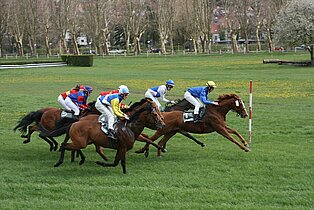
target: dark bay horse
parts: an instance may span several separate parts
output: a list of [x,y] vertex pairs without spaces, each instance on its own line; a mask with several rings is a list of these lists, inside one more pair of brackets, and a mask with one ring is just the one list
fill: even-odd
[[[146,126],[154,126],[156,129],[161,128],[165,125],[160,112],[156,104],[149,99],[142,99],[141,101],[133,104],[127,111],[130,117],[130,121],[119,121],[115,129],[117,138],[117,141],[115,142],[108,138],[106,134],[102,132],[98,120],[81,120],[72,124],[69,129],[65,140],[62,144],[60,149],[61,151],[60,159],[54,166],[57,167],[63,163],[65,150],[77,150],[81,157],[80,165],[84,163],[85,157],[80,149],[87,147],[88,144],[95,144],[104,148],[109,148],[117,150],[114,162],[113,163],[97,162],[96,163],[107,168],[109,166],[114,167],[118,165],[121,160],[121,163],[124,175],[126,172],[126,162],[125,158],[126,152],[132,148],[136,139],[141,133]],[[71,138],[72,142],[70,143],[66,142]],[[97,115],[94,116],[98,119]]]
[[[49,137],[42,134],[39,130],[39,123],[46,129],[50,131],[58,128],[70,123],[75,122],[71,119],[65,118],[61,121],[61,115],[62,109],[49,107],[50,108],[45,108],[35,111],[31,112],[23,117],[18,123],[13,130],[15,131],[18,130],[21,132],[21,137],[27,139],[23,143],[25,144],[30,142],[31,136],[33,132],[38,131],[40,137],[50,145],[50,151],[56,151],[58,147],[58,143],[53,137]],[[94,107],[95,101],[88,103],[90,109],[83,111],[81,116],[85,116],[89,114],[99,113],[95,106]]]
[[[226,121],[226,115],[230,110],[234,111],[243,118],[247,117],[247,112],[244,104],[242,100],[238,95],[234,94],[227,94],[219,96],[218,100],[219,104],[218,106],[211,105],[207,105],[205,114],[203,117],[203,122],[200,123],[186,122],[183,121],[183,112],[181,111],[163,112],[164,121],[166,125],[163,129],[157,130],[155,134],[149,138],[153,141],[157,140],[160,136],[164,136],[157,144],[163,147],[168,140],[178,132],[182,130],[188,132],[201,134],[206,133],[210,133],[215,131],[231,141],[237,145],[243,150],[247,152],[250,151],[248,143],[245,140],[236,130],[227,126]],[[137,153],[146,153],[146,157],[148,154],[148,143]],[[231,134],[235,134],[241,140],[242,144],[232,137]],[[158,149],[157,156],[160,156],[160,152]]]

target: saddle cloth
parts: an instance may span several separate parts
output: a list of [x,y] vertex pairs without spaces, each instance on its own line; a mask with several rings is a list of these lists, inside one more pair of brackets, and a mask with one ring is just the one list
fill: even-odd
[[[101,129],[107,136],[108,134],[108,129],[109,131],[108,126],[108,124],[106,119],[105,116],[100,115],[98,119],[98,121],[101,125]],[[114,123],[113,127],[115,128],[118,120],[116,117]]]
[[[187,122],[195,121],[194,120],[194,113],[192,112],[184,112],[183,115],[183,119],[184,123]],[[205,109],[202,109],[201,107],[200,112],[200,117],[202,118],[205,114]]]
[[190,112],[185,112],[184,111],[183,116],[184,123],[187,122],[193,121],[194,119],[194,114]]
[[68,112],[63,110],[61,113],[61,118],[71,118],[69,119],[73,118],[73,113],[72,112]]

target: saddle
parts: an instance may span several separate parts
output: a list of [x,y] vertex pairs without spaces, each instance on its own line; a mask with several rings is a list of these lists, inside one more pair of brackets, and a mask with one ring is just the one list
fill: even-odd
[[[184,123],[194,121],[194,111],[187,111],[183,113],[183,119]],[[200,118],[202,118],[205,114],[205,108],[203,107],[199,109]]]
[[[109,131],[108,127],[108,123],[106,119],[105,120],[105,116],[100,115],[98,119],[98,121],[101,125],[101,129],[107,136]],[[115,131],[115,129],[116,125],[118,121],[118,120],[116,117],[115,120],[114,124],[113,126]]]

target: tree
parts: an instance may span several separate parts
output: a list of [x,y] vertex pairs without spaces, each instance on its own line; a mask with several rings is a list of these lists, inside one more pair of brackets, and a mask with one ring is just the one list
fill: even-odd
[[8,3],[6,2],[2,2],[1,0],[0,5],[0,57],[2,57],[3,53],[2,54],[3,48],[2,43],[3,45],[3,39],[7,32],[8,28],[8,20],[9,16]]
[[308,49],[311,55],[311,63],[314,67],[314,57],[313,53],[314,39],[314,4],[313,0],[292,0],[292,2],[285,7],[281,9],[278,15],[277,21],[274,26],[275,41],[280,44],[284,46],[295,46],[303,44],[310,46],[306,49]]

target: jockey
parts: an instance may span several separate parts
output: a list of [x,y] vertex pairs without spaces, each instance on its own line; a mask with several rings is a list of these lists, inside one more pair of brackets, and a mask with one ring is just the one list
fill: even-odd
[[174,81],[172,80],[167,80],[165,84],[165,85],[156,86],[151,88],[146,91],[145,96],[146,97],[152,99],[157,105],[160,110],[162,108],[160,103],[158,100],[159,96],[161,99],[161,100],[167,103],[169,103],[169,102],[173,104],[176,102],[172,101],[171,101],[165,98],[166,93],[171,90],[174,86]]
[[194,111],[194,123],[201,122],[202,122],[200,118],[199,111],[200,107],[203,107],[205,103],[205,105],[211,104],[215,105],[219,105],[218,102],[212,101],[208,99],[208,93],[212,92],[216,87],[216,86],[215,82],[211,81],[208,81],[205,86],[192,87],[187,90],[184,95],[184,98],[189,102],[195,106]]
[[[119,90],[120,88],[124,86],[125,85],[120,85],[118,88],[118,89],[114,90],[107,91],[103,91],[99,94],[101,95],[97,98],[98,101],[98,98],[102,96],[104,96],[110,94],[114,94],[119,93]],[[120,104],[120,108],[129,108],[129,106],[121,102]]]
[[123,85],[122,84],[119,88],[119,92],[117,93],[104,95],[100,95],[97,99],[95,105],[96,109],[102,113],[101,117],[99,118],[103,119],[105,117],[108,121],[108,137],[114,139],[116,139],[114,132],[113,123],[114,125],[115,116],[122,118],[129,119],[129,116],[124,113],[120,110],[120,105],[121,101],[126,99],[127,98],[129,94],[129,90],[127,86]]
[[92,89],[90,86],[86,86],[87,88],[87,89],[83,86],[79,88],[81,89],[80,90],[73,93],[71,93],[66,97],[65,102],[68,107],[74,112],[74,119],[79,119],[80,109],[84,110],[88,108],[88,106],[86,103],[88,98],[92,91]]
[[59,95],[57,100],[60,105],[67,111],[71,111],[71,108],[68,107],[65,102],[66,97],[71,93],[75,93],[75,92],[79,91],[79,85],[77,85],[77,86],[68,91],[64,92]]

